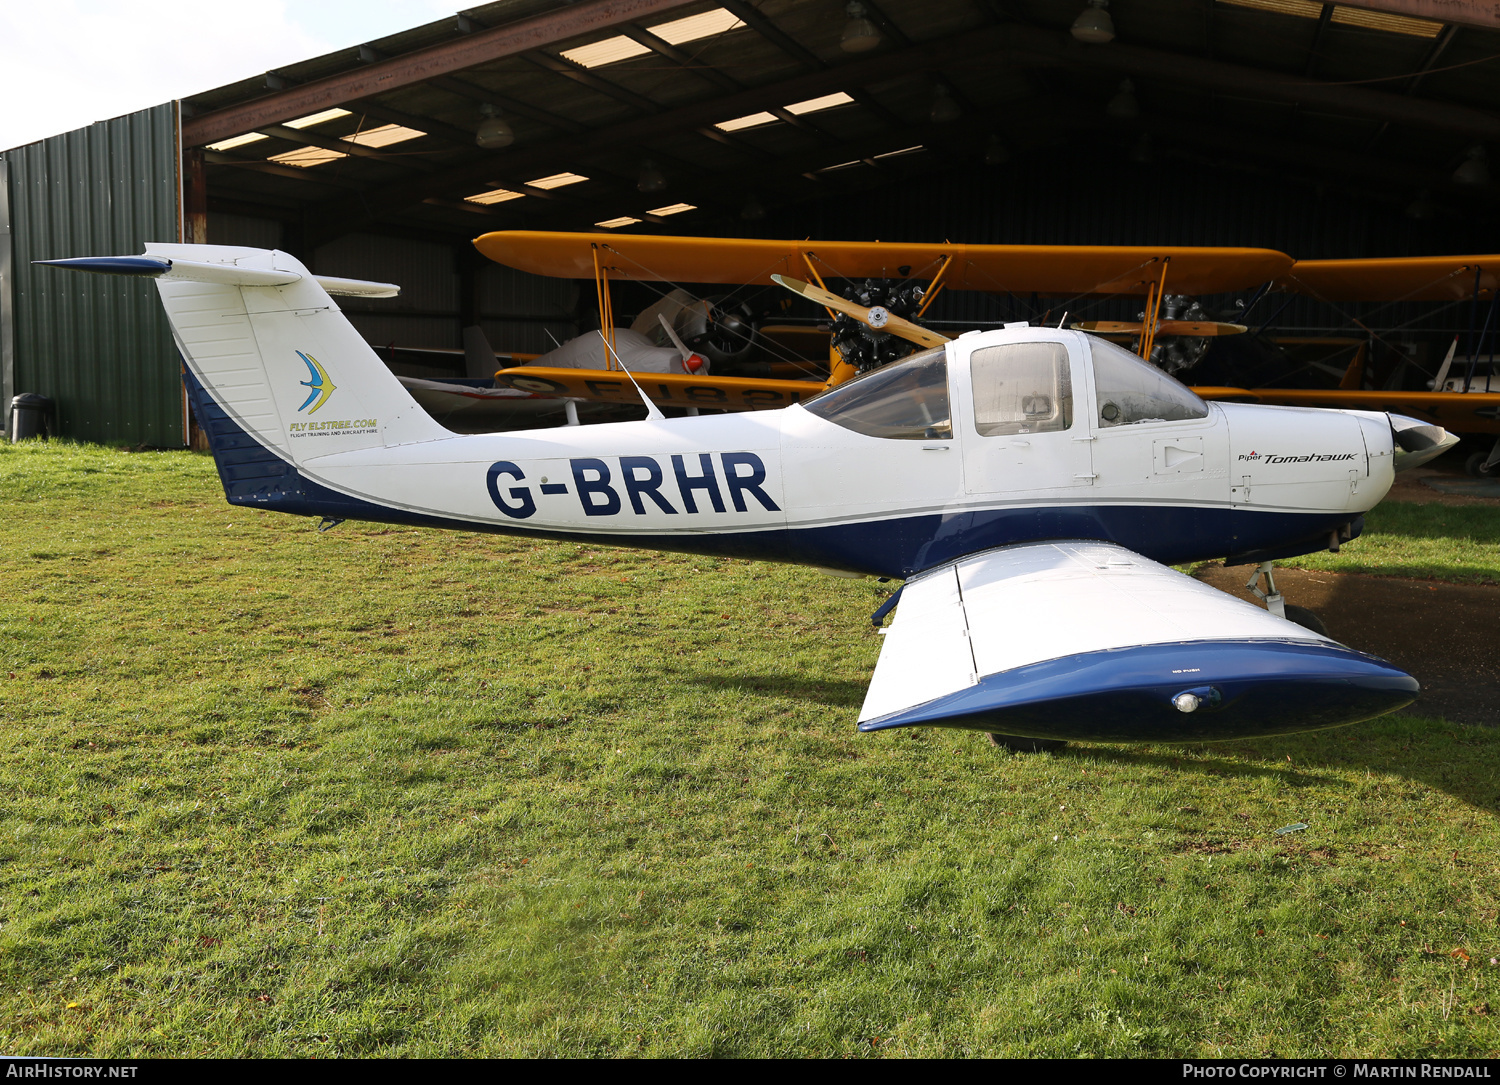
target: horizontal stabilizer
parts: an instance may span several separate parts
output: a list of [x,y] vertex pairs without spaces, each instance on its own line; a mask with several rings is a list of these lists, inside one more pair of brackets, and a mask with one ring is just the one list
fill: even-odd
[[921,724],[981,730],[1015,736],[1103,741],[1197,741],[1287,733],[1358,722],[1405,706],[1420,692],[1415,679],[1380,659],[1364,655],[1121,547],[1095,542],[1061,542],[1005,547],[940,567],[907,582],[859,719],[861,732]]
[[[212,263],[170,259],[147,255],[141,256],[88,257],[33,261],[37,264],[96,273],[243,287],[270,287],[291,285],[306,277],[299,273],[227,263]],[[372,297],[394,297],[400,293],[399,285],[314,275],[313,279],[330,295]]]

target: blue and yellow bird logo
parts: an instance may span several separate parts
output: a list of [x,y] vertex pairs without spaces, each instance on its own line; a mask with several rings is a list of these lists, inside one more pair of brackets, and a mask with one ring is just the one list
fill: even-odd
[[308,397],[298,409],[300,413],[316,401],[309,414],[316,413],[327,401],[336,388],[325,370],[317,360],[297,350],[298,356],[307,364],[311,379],[298,383],[310,389]]

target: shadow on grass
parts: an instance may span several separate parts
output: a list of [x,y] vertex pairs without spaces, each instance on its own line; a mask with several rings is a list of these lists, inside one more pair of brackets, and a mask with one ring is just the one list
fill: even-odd
[[1478,809],[1500,813],[1500,729],[1456,724],[1444,720],[1394,715],[1345,727],[1299,735],[1189,746],[1170,752],[1157,745],[1137,748],[1078,745],[1065,748],[1054,756],[1085,757],[1138,766],[1147,765],[1184,772],[1252,778],[1280,777],[1288,786],[1341,785],[1335,776],[1320,774],[1319,769],[1335,772],[1362,771],[1402,778],[1446,793]]
[[814,702],[827,705],[857,709],[864,699],[867,683],[840,680],[806,678],[793,675],[731,674],[689,674],[677,676],[677,680],[720,691],[738,691]]

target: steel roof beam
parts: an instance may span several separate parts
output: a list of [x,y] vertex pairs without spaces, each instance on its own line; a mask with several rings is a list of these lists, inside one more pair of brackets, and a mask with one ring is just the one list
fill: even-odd
[[639,18],[652,16],[684,6],[683,0],[587,0],[583,2],[394,57],[185,120],[182,127],[184,147],[201,146],[362,98],[387,92],[506,57],[515,56],[593,31],[610,29]]
[[1092,68],[1256,99],[1294,103],[1335,113],[1456,132],[1483,138],[1500,138],[1500,117],[1485,111],[1356,86],[1342,86],[1115,42],[1107,48],[1078,48],[1067,33],[1009,24],[987,27],[898,51],[891,51],[718,98],[710,98],[574,136],[517,148],[418,180],[389,185],[370,194],[368,208],[329,203],[315,220],[335,232],[357,228],[363,221],[433,196],[452,195],[502,169],[508,173],[542,173],[559,170],[608,148],[640,146],[643,142],[673,133],[710,130],[714,122],[868,83],[890,81],[936,65],[960,63],[971,57],[1007,54],[1022,64]]

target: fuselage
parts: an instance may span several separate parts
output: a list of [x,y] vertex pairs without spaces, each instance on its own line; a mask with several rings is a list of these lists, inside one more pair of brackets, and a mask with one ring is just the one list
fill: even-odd
[[[294,442],[296,466],[257,468],[254,441],[239,442],[242,469],[235,468],[235,422],[224,414],[208,426],[231,502],[297,513],[593,540],[608,544],[794,562],[858,573],[901,578],[988,547],[1052,539],[1105,539],[1169,565],[1216,558],[1257,561],[1315,550],[1358,533],[1360,516],[1384,497],[1393,479],[1393,439],[1385,414],[1201,402],[1174,381],[1103,340],[1072,331],[1014,327],[972,334],[841,387],[813,402],[779,410],[476,435],[318,455],[312,440]],[[206,396],[192,388],[203,418]]]

